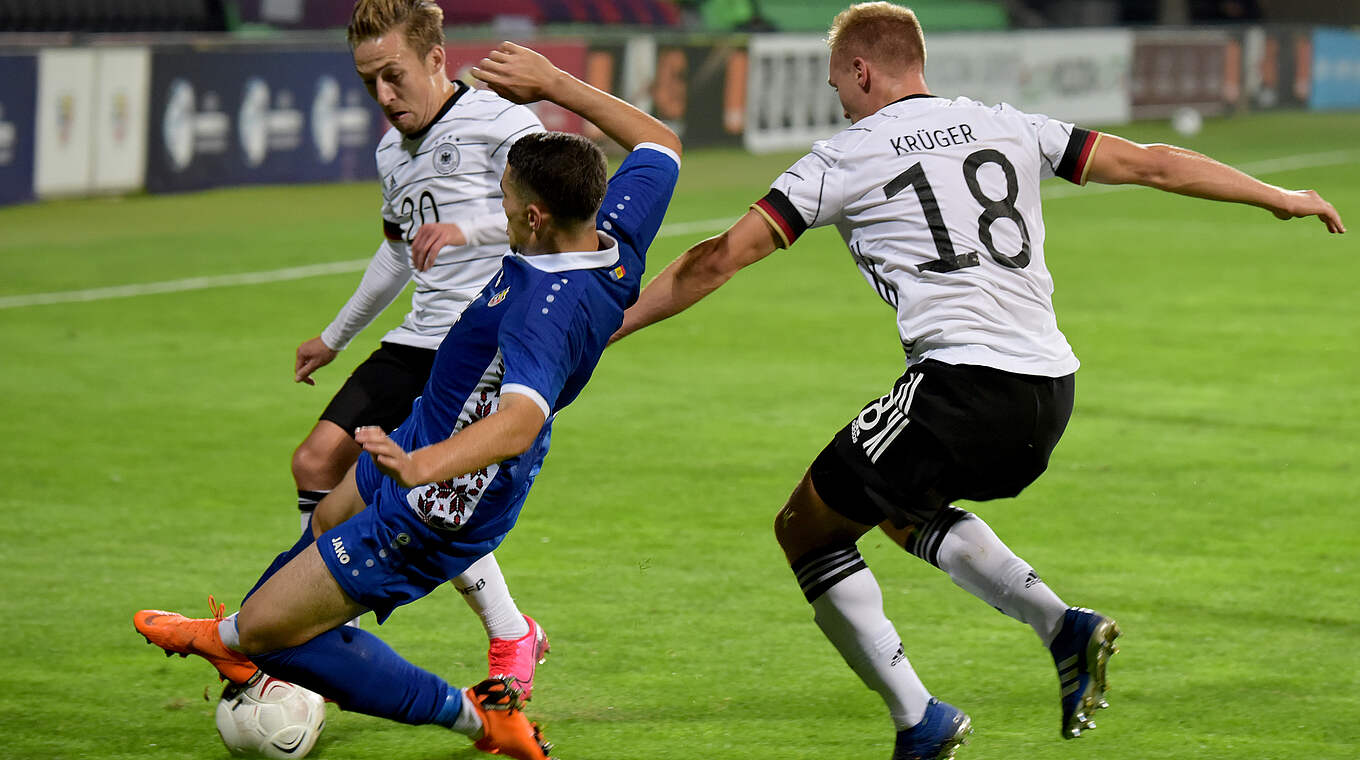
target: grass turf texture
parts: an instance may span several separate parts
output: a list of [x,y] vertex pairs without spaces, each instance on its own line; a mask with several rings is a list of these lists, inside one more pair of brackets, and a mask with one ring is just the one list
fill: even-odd
[[[1358,234],[1328,237],[1316,221],[1278,222],[1260,210],[1134,191],[1055,198],[1045,208],[1059,322],[1082,359],[1075,416],[1047,474],[1019,498],[976,508],[1069,601],[1115,614],[1127,633],[1112,666],[1112,707],[1080,742],[1061,742],[1054,667],[1031,632],[956,589],[942,574],[871,535],[861,544],[916,668],[933,691],[972,714],[977,731],[960,758],[1352,758],[1360,735],[1357,470],[1360,436]],[[542,620],[555,644],[531,708],[565,759],[888,758],[893,732],[877,696],[863,688],[819,633],[769,531],[773,514],[824,441],[901,372],[891,314],[862,282],[834,232],[821,229],[743,274],[690,312],[611,348],[585,395],[558,420],[550,462],[499,557],[522,608]],[[297,530],[287,459],[339,383],[404,311],[400,301],[309,387],[291,383],[293,347],[317,333],[357,282],[357,273],[88,303],[0,309],[2,481],[0,540],[0,756],[19,758],[223,758],[210,718],[219,686],[206,663],[164,659],[131,629],[131,612],[152,606],[203,615],[208,592],[234,602]],[[58,202],[0,210],[0,296],[245,272],[364,257],[377,241],[377,187],[362,185],[227,190],[180,196]],[[1120,129],[1135,139],[1179,141],[1234,163],[1353,148],[1360,115],[1286,115],[1211,121],[1197,138],[1175,140],[1162,123]],[[482,628],[448,586],[376,630],[412,661],[464,685],[485,674]],[[735,217],[793,157],[700,151],[689,155],[667,223]],[[479,756],[464,739],[435,728],[412,729],[334,709],[314,757],[401,760]],[[1360,155],[1265,178],[1287,186],[1317,187],[1360,226]],[[654,272],[702,233],[662,237],[649,256]]]

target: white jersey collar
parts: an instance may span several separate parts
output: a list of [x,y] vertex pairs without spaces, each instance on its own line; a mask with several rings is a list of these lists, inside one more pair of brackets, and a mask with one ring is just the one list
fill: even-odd
[[542,271],[557,272],[572,270],[593,269],[611,266],[618,262],[619,258],[618,244],[614,239],[602,232],[597,231],[598,238],[603,248],[595,251],[565,252],[532,255],[512,254],[527,264]]

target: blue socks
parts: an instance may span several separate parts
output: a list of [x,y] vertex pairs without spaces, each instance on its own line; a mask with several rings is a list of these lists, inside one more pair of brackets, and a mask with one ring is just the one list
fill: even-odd
[[[449,686],[443,679],[408,662],[372,633],[353,627],[343,626],[322,634],[299,646],[251,656],[252,661],[270,675],[289,681],[331,698],[344,709],[415,725],[436,724],[452,727],[463,709],[462,691]],[[314,542],[309,524],[293,547],[277,556],[245,597],[250,596],[280,569]]]
[[252,656],[252,660],[270,675],[295,683],[329,697],[344,709],[414,725],[435,723],[452,726],[462,708],[461,690],[450,687],[443,679],[408,662],[376,636],[364,630],[343,626],[322,634],[300,646]]

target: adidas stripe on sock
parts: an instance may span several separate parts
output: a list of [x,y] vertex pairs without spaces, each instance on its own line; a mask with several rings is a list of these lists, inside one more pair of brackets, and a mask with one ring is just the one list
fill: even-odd
[[900,638],[883,611],[881,589],[854,545],[815,551],[797,560],[792,566],[805,595],[813,606],[816,623],[851,668],[869,688],[879,694],[887,706],[897,730],[908,728],[922,721],[930,695],[908,661]]
[[856,547],[852,545],[847,547],[813,551],[794,562],[791,567],[806,598],[811,603],[837,583],[856,572],[868,569]]

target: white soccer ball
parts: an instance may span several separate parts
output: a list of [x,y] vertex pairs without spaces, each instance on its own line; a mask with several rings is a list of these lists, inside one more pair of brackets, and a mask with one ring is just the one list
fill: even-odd
[[1201,131],[1203,124],[1203,118],[1199,111],[1190,107],[1180,107],[1172,115],[1171,123],[1173,128],[1178,134],[1188,137],[1196,135]]
[[224,690],[216,709],[215,720],[219,735],[225,745],[234,755],[283,759],[304,757],[312,750],[325,725],[325,702],[320,695],[286,681],[270,677],[262,673],[248,685],[229,684]]

